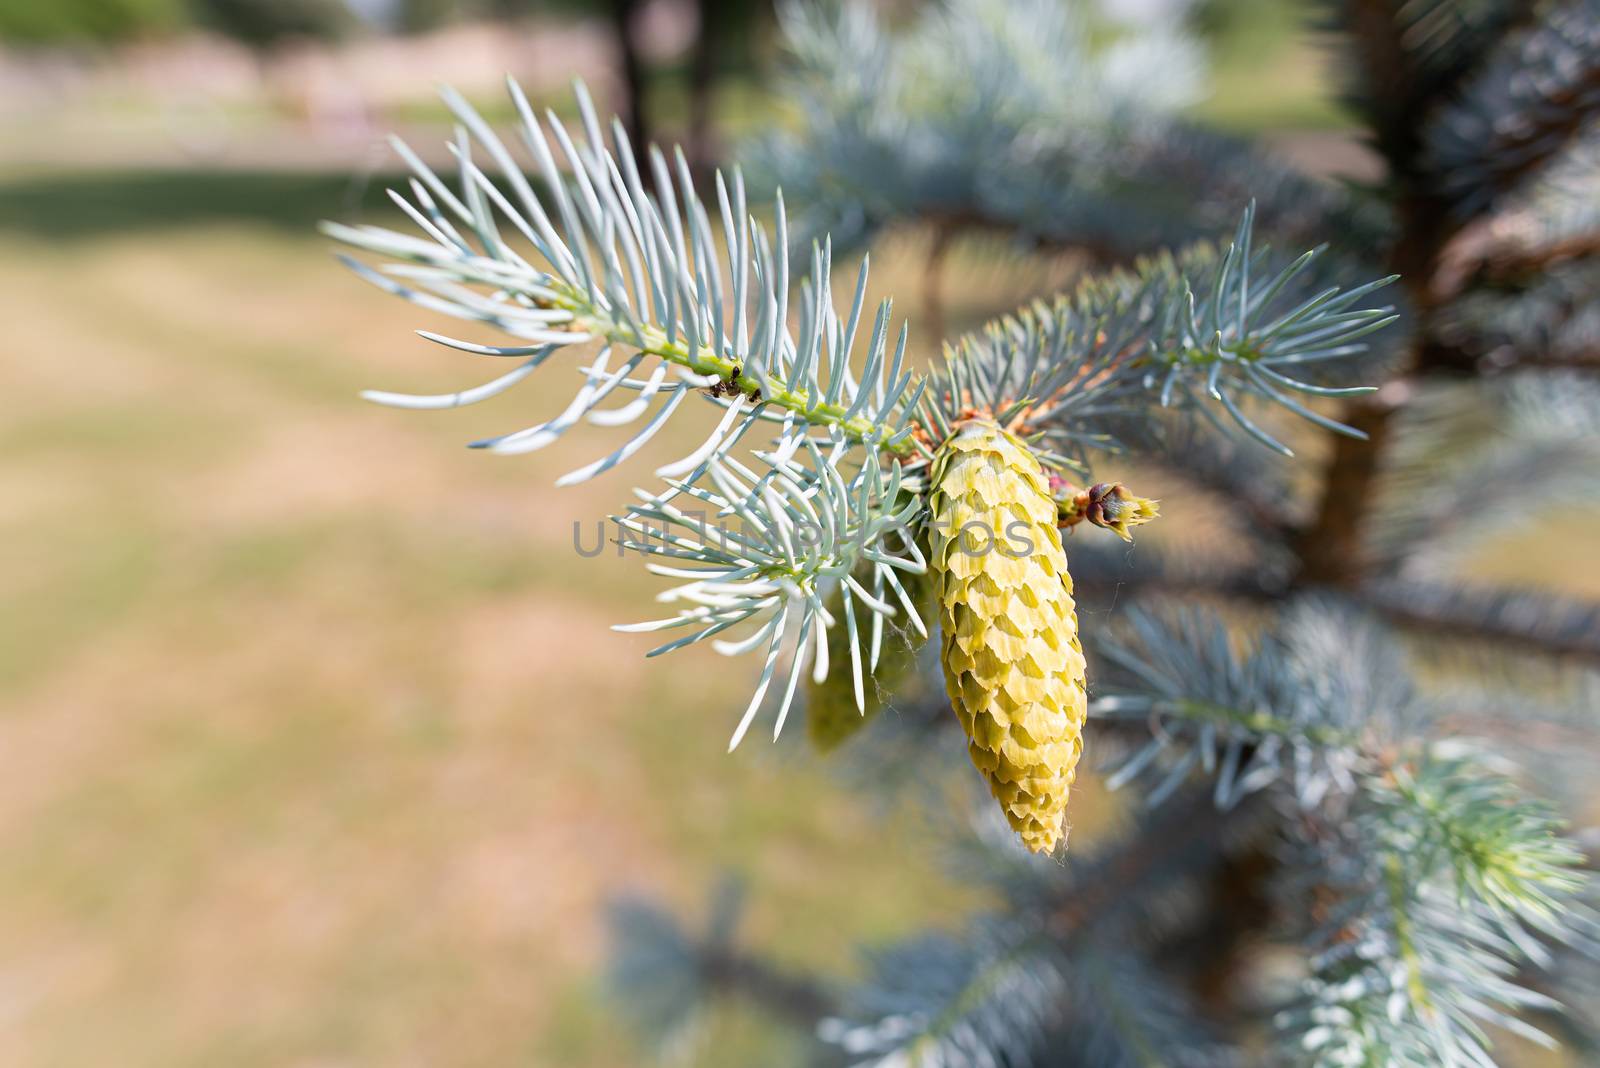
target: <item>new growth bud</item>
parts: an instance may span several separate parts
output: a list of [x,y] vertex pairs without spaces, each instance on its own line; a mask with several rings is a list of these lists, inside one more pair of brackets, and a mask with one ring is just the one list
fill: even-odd
[[1051,478],[1051,488],[1057,507],[1057,527],[1068,528],[1085,521],[1113,532],[1126,541],[1132,542],[1131,528],[1141,525],[1157,517],[1159,513],[1159,501],[1134,495],[1122,483],[1099,483],[1086,490],[1077,490],[1058,478]]

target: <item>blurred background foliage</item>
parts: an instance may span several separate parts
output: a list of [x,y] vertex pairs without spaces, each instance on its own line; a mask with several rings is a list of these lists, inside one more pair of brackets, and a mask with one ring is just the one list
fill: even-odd
[[[876,811],[792,746],[723,755],[728,716],[746,679],[704,656],[641,669],[643,642],[606,631],[653,587],[630,564],[573,553],[574,527],[602,516],[628,472],[599,488],[553,492],[563,456],[500,461],[456,450],[464,425],[400,417],[358,404],[359,388],[437,372],[411,310],[350,287],[311,230],[318,218],[386,219],[384,129],[399,125],[414,145],[442,145],[449,132],[431,85],[451,80],[492,111],[505,69],[559,110],[569,78],[582,75],[639,130],[688,143],[699,165],[722,161],[738,138],[798,121],[776,89],[771,11],[765,3],[491,0],[8,0],[0,4],[0,396],[0,1052],[4,1065],[546,1064],[568,1068],[634,1063],[638,1056],[598,989],[606,900],[626,890],[698,909],[709,871],[737,870],[750,886],[743,927],[781,962],[849,975],[855,946],[958,919],[979,891],[944,878],[916,808]],[[1353,137],[1299,0],[1205,0],[1184,14],[1208,55],[1207,91],[1187,109],[1322,178],[1374,177],[1374,159]],[[873,295],[898,293],[912,322],[933,313],[953,332],[1064,286],[1083,268],[1082,258],[967,235],[941,251],[945,281],[930,292],[924,275],[935,233],[911,224],[876,241]],[[1556,509],[1538,530],[1474,542],[1469,567],[1501,584],[1600,598],[1595,517]],[[753,1009],[720,1008],[693,1064],[784,1064],[793,1040]],[[1151,543],[1204,531],[1200,493],[1152,468],[1138,482],[1167,512]],[[1074,804],[1080,834],[1128,817],[1092,784]],[[511,395],[463,419],[487,432],[520,417]],[[919,359],[936,353],[937,336],[912,332]],[[909,21],[919,5],[901,0],[887,14]]]

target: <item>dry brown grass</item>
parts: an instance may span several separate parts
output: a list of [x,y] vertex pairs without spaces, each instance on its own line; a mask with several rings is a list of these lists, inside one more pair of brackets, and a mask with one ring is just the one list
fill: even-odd
[[[437,416],[385,412],[355,400],[361,385],[444,390],[484,369],[410,337],[423,317],[351,282],[313,239],[215,225],[54,243],[18,236],[0,238],[0,286],[11,308],[0,381],[10,414],[0,432],[0,599],[0,1062],[11,1065],[623,1064],[636,1057],[594,994],[604,897],[634,887],[695,908],[718,867],[739,868],[754,882],[752,932],[793,959],[844,967],[854,935],[881,936],[948,913],[961,897],[932,878],[912,821],[868,815],[809,759],[779,759],[759,740],[722,754],[746,671],[700,651],[645,666],[642,640],[609,633],[606,624],[648,613],[651,584],[634,561],[575,556],[570,528],[613,509],[636,470],[557,495],[552,476],[590,456],[600,435],[521,461],[467,453],[459,444],[550,409],[536,391],[513,394],[491,408]],[[704,1063],[756,1063],[775,1048],[767,1030],[735,1017]]]

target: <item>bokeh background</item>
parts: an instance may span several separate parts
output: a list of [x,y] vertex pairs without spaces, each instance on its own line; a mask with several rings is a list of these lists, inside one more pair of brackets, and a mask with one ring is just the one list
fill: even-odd
[[[577,433],[552,452],[505,459],[466,452],[463,442],[546,416],[536,389],[457,413],[401,414],[359,402],[362,387],[446,392],[474,375],[410,332],[441,324],[352,280],[313,231],[318,219],[386,219],[382,189],[398,168],[381,135],[394,128],[437,160],[450,129],[432,87],[446,81],[501,118],[500,77],[514,73],[537,101],[569,113],[572,77],[659,139],[686,141],[700,166],[726,160],[749,132],[793,120],[772,76],[781,59],[767,5],[736,0],[0,0],[0,947],[0,1065],[545,1065],[575,1068],[640,1062],[600,983],[606,900],[636,890],[695,911],[720,870],[749,883],[751,935],[783,959],[849,974],[853,947],[961,914],[971,892],[943,879],[920,812],[866,805],[800,745],[724,747],[750,668],[697,649],[646,665],[646,639],[607,628],[648,614],[652,583],[635,561],[575,553],[645,465],[566,491],[551,484],[604,437]],[[1172,7],[1205,41],[1211,69],[1199,113],[1330,179],[1376,173],[1333,100],[1329,75],[1295,0],[1204,0]],[[902,228],[875,249],[874,290],[899,295],[899,311],[958,330],[1068,283],[1081,264],[961,239],[929,284],[929,233]],[[1540,546],[1499,545],[1476,565],[1502,584],[1596,583],[1593,524],[1574,521]],[[693,1064],[781,1064],[783,1034],[751,1011],[727,1009]],[[913,327],[913,347],[926,358],[939,338]],[[1178,514],[1182,497],[1145,481]]]

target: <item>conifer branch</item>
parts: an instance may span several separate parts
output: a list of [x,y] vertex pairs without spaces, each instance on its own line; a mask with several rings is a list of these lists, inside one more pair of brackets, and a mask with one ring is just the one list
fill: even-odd
[[1015,1061],[1029,1057],[1060,1017],[1071,961],[1056,944],[1029,923],[982,919],[973,922],[961,939],[929,935],[870,953],[871,979],[846,997],[854,1016],[825,1019],[817,1029],[822,1041],[838,1047],[853,1066],[885,1068],[904,1063],[950,1068],[992,1057]]
[[[347,258],[346,263],[373,284],[433,311],[491,325],[540,348],[488,349],[427,333],[427,339],[486,355],[529,356],[530,372],[557,347],[598,341],[656,358],[680,372],[673,400],[691,388],[711,388],[713,399],[742,395],[758,400],[767,420],[798,416],[809,426],[838,428],[847,439],[903,454],[910,449],[890,431],[913,376],[902,372],[904,329],[892,361],[887,353],[889,304],[880,305],[859,381],[851,373],[867,279],[863,260],[849,317],[838,315],[830,294],[831,256],[826,247],[813,248],[811,276],[803,281],[798,336],[789,324],[789,245],[781,196],[777,205],[775,242],[747,211],[742,178],[716,182],[728,260],[724,270],[706,209],[695,195],[683,152],[676,152],[676,172],[654,147],[647,156],[657,191],[646,193],[634,153],[619,123],[613,123],[614,150],[608,150],[587,92],[576,86],[585,136],[575,142],[552,112],[541,122],[514,81],[509,89],[520,116],[519,132],[539,163],[546,196],[540,197],[494,132],[458,94],[444,95],[461,124],[454,149],[461,169],[459,197],[405,145],[395,146],[412,168],[411,199],[391,194],[424,233],[422,239],[374,227],[323,226],[330,237],[402,262],[377,271]],[[620,386],[650,398],[663,387],[660,375],[642,382],[607,373],[598,359],[573,407],[559,419],[478,444],[502,452],[527,452],[552,442]],[[447,407],[483,398],[477,392],[440,399],[377,393],[368,398],[405,407]],[[547,264],[538,268],[503,240],[497,218],[503,218]],[[473,142],[499,166],[510,195],[473,162]],[[600,412],[601,422],[613,425],[639,417],[629,409],[628,416]],[[550,141],[557,143],[572,171],[570,179],[558,167]],[[598,472],[584,469],[567,477],[576,481]]]
[[1392,624],[1413,630],[1419,635],[1480,642],[1537,656],[1567,657],[1600,663],[1600,604],[1534,591],[1479,589],[1450,584],[1390,579],[1372,584],[1362,596]]
[[[1450,581],[1395,578],[1389,576],[1340,594],[1408,636],[1472,642],[1530,656],[1600,661],[1600,605],[1539,591],[1477,588]],[[1262,607],[1278,606],[1297,589],[1287,574],[1273,568],[1271,559],[1247,566],[1218,566],[1177,559],[1145,544],[1132,556],[1119,548],[1079,542],[1070,547],[1076,585],[1088,604],[1099,607],[1137,596],[1219,598]]]
[[610,959],[608,986],[616,1004],[630,1019],[639,1036],[660,1053],[683,1048],[713,999],[736,997],[783,1021],[808,1032],[817,1021],[835,1010],[835,998],[828,989],[808,977],[792,973],[737,948],[734,935],[742,912],[743,884],[729,876],[718,884],[711,898],[704,932],[689,932],[674,916],[648,901],[630,898],[612,902],[607,916],[615,949]]
[[[982,916],[956,937],[917,938],[874,955],[872,980],[844,992],[841,1018],[823,1028],[824,1037],[870,1064],[964,1064],[1000,1050],[1025,1063],[1039,1055],[1081,1068],[1152,1063],[1195,1067],[1231,1065],[1238,1054],[1220,1040],[1179,979],[1165,948],[1186,938],[1198,914],[1193,900],[1233,853],[1244,850],[1263,833],[1265,807],[1247,803],[1227,815],[1208,808],[1198,797],[1186,797],[1141,814],[1135,826],[1061,867],[1028,864],[1010,836],[980,819],[977,838],[958,845],[957,870],[999,891],[1024,926]],[[1050,979],[1047,984],[1017,986],[1010,981],[1015,966],[1034,965],[1042,957]],[[1157,958],[1166,962],[1156,975],[1142,961]],[[1053,1001],[1040,997],[1059,985]]]
[[1529,0],[1485,0],[1466,4],[1453,0],[1328,0],[1323,21],[1345,33],[1353,73],[1345,88],[1345,98],[1374,131],[1381,151],[1400,174],[1413,173],[1420,144],[1413,117],[1452,95],[1505,34],[1528,21],[1537,5]]
[[1258,201],[1262,230],[1276,239],[1302,246],[1337,228],[1350,248],[1378,246],[1384,227],[1341,194],[1241,141],[1179,120],[1175,108],[1198,95],[1202,65],[1197,44],[1171,28],[1170,20],[1117,32],[1106,45],[1104,30],[1072,6],[1036,0],[946,0],[928,5],[908,27],[891,35],[863,4],[834,5],[806,0],[781,5],[791,61],[784,93],[807,117],[797,130],[760,136],[748,149],[764,184],[783,187],[807,208],[797,219],[798,233],[831,233],[837,249],[866,243],[879,230],[902,221],[925,222],[941,235],[965,231],[993,232],[1050,249],[1087,253],[1098,266],[1194,240],[1229,224],[1243,201]]
[[923,399],[919,417],[935,438],[973,412],[984,413],[1023,436],[1046,463],[1082,476],[1090,450],[1114,451],[1158,438],[1147,414],[1152,407],[1191,409],[1219,428],[1224,414],[1235,429],[1285,456],[1294,453],[1246,413],[1247,400],[1275,405],[1336,433],[1359,435],[1359,431],[1319,414],[1293,396],[1341,397],[1371,392],[1371,387],[1326,384],[1322,367],[1343,368],[1366,357],[1369,337],[1396,320],[1392,306],[1368,307],[1366,297],[1394,280],[1386,277],[1347,289],[1323,283],[1312,269],[1322,249],[1313,250],[1284,265],[1252,246],[1254,207],[1246,212],[1225,251],[1199,246],[1179,255],[1141,259],[1131,271],[1118,271],[1085,283],[1075,294],[1025,309],[955,343]]
[[1547,808],[1524,798],[1510,781],[1460,757],[1426,756],[1417,764],[1363,777],[1360,802],[1352,822],[1341,832],[1344,852],[1317,937],[1321,944],[1302,1005],[1279,1016],[1293,1063],[1322,1066],[1376,1061],[1409,1066],[1444,1064],[1492,1065],[1485,1026],[1495,1026],[1547,1046],[1551,1040],[1518,1018],[1518,1013],[1555,1007],[1550,998],[1518,983],[1518,968],[1525,960],[1547,965],[1551,959],[1540,939],[1572,942],[1587,922],[1577,904],[1582,854],[1558,835],[1559,824]]
[[1507,38],[1486,61],[1482,70],[1466,83],[1459,97],[1443,107],[1426,131],[1428,164],[1439,177],[1440,188],[1453,199],[1458,217],[1478,215],[1530,176],[1538,173],[1592,126],[1600,112],[1600,4],[1592,0],[1560,0],[1533,25]]
[[1107,781],[1115,789],[1146,773],[1158,777],[1145,802],[1156,806],[1185,784],[1196,770],[1215,777],[1214,799],[1218,807],[1229,807],[1251,793],[1287,781],[1301,806],[1313,809],[1332,793],[1350,793],[1370,753],[1397,739],[1422,713],[1405,667],[1382,632],[1355,612],[1312,600],[1287,617],[1279,629],[1240,649],[1222,618],[1204,610],[1130,611],[1127,638],[1101,637],[1096,648],[1118,670],[1102,684],[1105,691],[1090,707],[1096,717],[1155,724],[1148,741],[1127,758]]
[[[1158,408],[1193,408],[1222,429],[1214,403],[1236,429],[1285,454],[1289,451],[1244,410],[1250,402],[1273,404],[1334,431],[1351,432],[1298,399],[1363,392],[1328,380],[1360,365],[1371,335],[1394,320],[1393,310],[1364,303],[1388,278],[1352,287],[1325,284],[1316,249],[1284,264],[1252,245],[1253,209],[1246,209],[1228,249],[1159,256],[1012,317],[956,345],[941,371],[924,380],[906,367],[906,327],[890,350],[888,302],[864,331],[865,260],[847,312],[831,298],[831,243],[816,243],[791,316],[787,220],[780,195],[773,242],[748,210],[741,177],[716,181],[723,249],[718,249],[710,215],[693,190],[685,157],[648,151],[654,191],[646,191],[628,138],[615,121],[609,146],[585,90],[577,88],[583,135],[575,140],[552,112],[541,121],[513,82],[519,134],[539,166],[542,192],[524,175],[494,131],[457,93],[445,92],[457,120],[455,191],[403,144],[395,146],[414,171],[408,197],[392,194],[422,235],[328,224],[330,236],[389,260],[377,268],[346,259],[361,277],[428,310],[494,326],[518,343],[497,347],[424,332],[429,340],[477,355],[520,359],[515,369],[478,388],[436,397],[370,392],[367,398],[402,408],[449,408],[484,400],[531,378],[564,347],[600,345],[566,409],[550,420],[475,444],[506,455],[542,450],[580,422],[644,426],[623,446],[557,480],[562,486],[591,479],[643,450],[693,391],[724,410],[701,447],[655,470],[666,487],[644,492],[619,522],[619,546],[645,556],[651,571],[681,582],[661,598],[679,605],[674,616],[618,629],[688,631],[651,655],[713,639],[721,654],[763,653],[763,668],[730,744],[742,740],[770,691],[776,693],[775,733],[783,727],[808,657],[818,682],[831,671],[829,630],[844,627],[857,710],[866,709],[863,675],[875,666],[884,618],[915,610],[900,578],[926,567],[915,546],[926,508],[927,466],[957,427],[975,418],[991,419],[1026,440],[1032,461],[1062,472],[1086,473],[1088,451],[1115,449]],[[777,431],[769,449],[755,439],[735,451],[759,425]],[[825,607],[834,590],[843,591],[843,619]],[[498,180],[474,163],[475,150],[496,163]],[[604,408],[608,397],[631,394],[634,400]]]
[[1600,256],[1557,263],[1523,281],[1475,287],[1447,308],[1442,323],[1442,335],[1474,358],[1484,371],[1550,370],[1589,373],[1600,367],[1600,309],[1590,297],[1600,280]]
[[1375,575],[1439,582],[1464,573],[1463,562],[1477,548],[1510,531],[1533,530],[1563,502],[1569,506],[1600,499],[1600,386],[1570,374],[1528,373],[1479,384],[1426,382],[1413,386],[1404,413],[1395,428],[1396,440],[1385,456],[1380,489],[1362,516],[1364,556]]

